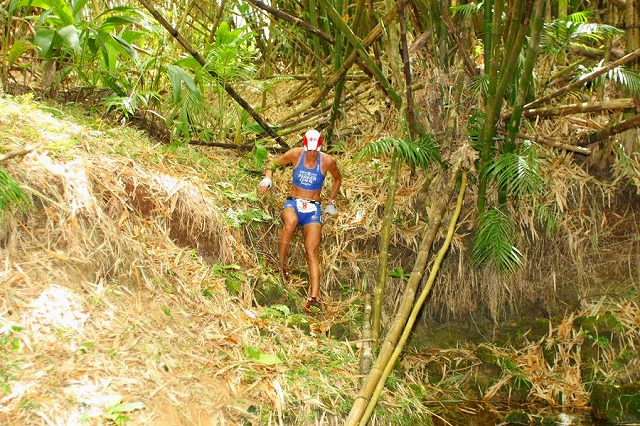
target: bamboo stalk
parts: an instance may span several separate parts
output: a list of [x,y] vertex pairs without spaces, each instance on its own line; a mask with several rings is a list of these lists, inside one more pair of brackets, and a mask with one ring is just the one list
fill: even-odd
[[296,17],[288,14],[270,6],[258,0],[246,0],[252,5],[267,12],[276,17],[293,24],[318,37],[331,44],[335,42],[334,38],[319,29]]
[[[491,34],[485,34],[485,73],[488,77],[488,87],[485,102],[485,121],[480,136],[481,148],[479,166],[482,174],[484,167],[489,164],[494,144],[493,138],[495,126],[497,119],[497,108],[493,106],[497,103],[502,103],[502,99],[497,97],[498,73],[498,69],[501,62],[500,48],[501,24],[501,17],[504,4],[504,0],[486,0],[484,7],[485,11],[484,16],[484,30],[487,31],[491,30]],[[483,212],[485,208],[487,188],[488,183],[487,179],[480,179],[478,185],[477,208],[479,212]]]
[[[568,151],[577,153],[585,155],[591,155],[591,149],[587,148],[576,146],[553,140],[543,138],[536,136],[519,133],[516,136],[517,139],[532,141]],[[502,131],[501,134],[505,134]]]
[[393,220],[393,208],[397,186],[401,161],[395,147],[393,148],[390,170],[386,184],[387,191],[381,227],[379,245],[379,255],[378,280],[374,288],[372,324],[372,337],[374,350],[378,347],[380,339],[383,306],[384,300],[384,291],[388,273],[387,271],[391,224]]
[[400,35],[401,45],[400,53],[403,64],[403,70],[405,81],[406,111],[406,117],[411,139],[414,139],[417,135],[422,133],[417,124],[414,109],[414,101],[412,83],[413,80],[411,70],[406,31],[407,31],[405,17],[404,5],[403,7],[398,7],[398,19],[400,26]]
[[22,148],[4,153],[0,156],[0,162],[3,162],[7,160],[18,156],[25,155],[31,152],[34,148],[29,146],[29,147]]
[[640,114],[638,114],[617,124],[595,132],[590,133],[585,136],[578,138],[577,145],[582,146],[586,146],[600,141],[633,128],[640,127]]
[[457,53],[463,60],[464,65],[468,75],[472,77],[476,76],[478,73],[475,64],[469,55],[468,50],[464,45],[461,40],[456,27],[450,15],[447,7],[442,7],[442,15],[443,20],[449,31],[452,35],[458,49]]
[[400,98],[375,62],[367,52],[365,47],[340,15],[335,9],[329,0],[321,0],[322,5],[328,16],[331,20],[346,37],[360,57],[363,61],[365,65],[374,75],[387,95],[396,105],[399,108],[402,102]]
[[[324,78],[323,74],[322,69],[323,64],[321,58],[321,50],[320,39],[314,34],[312,37],[313,48],[314,54],[314,58],[316,73],[316,80],[319,87],[322,87],[324,83]],[[309,0],[309,15],[311,26],[314,28],[318,28],[318,24],[317,7],[315,0]]]
[[[302,123],[307,122],[315,117],[322,116],[332,107],[328,106],[326,107],[313,109],[307,114],[295,120],[285,123],[278,124],[279,131],[281,135],[285,136],[292,132],[289,128],[296,128]],[[366,85],[362,85],[357,89],[350,92],[343,101],[343,105],[349,105],[351,101],[355,102],[359,99],[369,95],[367,94],[372,91],[372,87]]]
[[622,99],[615,99],[604,101],[589,102],[542,108],[536,108],[523,111],[522,115],[527,118],[539,116],[538,117],[564,116],[573,114],[605,111],[636,108],[639,102],[632,98],[624,98]]
[[[328,147],[330,148],[333,140],[333,134],[335,126],[335,122],[337,121],[339,114],[342,95],[345,84],[345,76],[343,75],[335,86],[334,95],[327,131],[326,131]],[[344,36],[338,31],[336,38],[336,42],[333,51],[333,64],[336,71],[338,70],[343,60],[344,52]],[[340,14],[344,14],[344,7],[343,0],[338,2]]]
[[362,329],[361,341],[362,347],[359,370],[363,376],[363,380],[366,375],[370,371],[373,358],[371,328],[371,314],[372,310],[371,301],[371,294],[367,285],[368,279],[365,272],[362,279],[362,290],[364,294],[364,306],[362,324],[363,324]]
[[216,32],[219,26],[222,19],[222,17],[226,4],[226,0],[220,0],[220,2],[217,8],[211,28],[210,36],[211,40],[212,42],[213,40]]
[[400,304],[386,338],[381,347],[374,366],[366,377],[362,386],[355,399],[345,425],[354,426],[362,416],[382,374],[384,365],[391,356],[401,333],[411,312],[417,290],[421,282],[428,259],[428,255],[441,223],[448,201],[451,197],[455,188],[458,176],[462,168],[463,159],[459,158],[451,170],[446,188],[434,210],[429,226],[424,235],[419,248],[412,272],[403,292]]
[[445,240],[434,261],[431,271],[423,289],[412,309],[406,324],[397,344],[391,356],[387,362],[373,394],[359,423],[360,426],[365,426],[374,410],[385,383],[396,362],[403,350],[423,305],[431,289],[436,278],[443,260],[450,246],[462,208],[467,179],[466,172],[463,171],[461,185],[455,210],[450,222]]
[[[325,84],[324,89],[320,90],[312,100],[306,103],[299,108],[293,111],[282,119],[284,121],[288,120],[307,110],[314,108],[324,99],[329,92],[337,83],[340,80],[341,76],[346,74],[351,67],[357,60],[358,54],[354,49],[350,54],[343,64],[339,71],[332,76]],[[387,14],[382,22],[378,23],[370,33],[362,40],[362,44],[364,47],[368,47],[381,36],[383,28],[391,23],[397,13],[397,6]],[[404,3],[408,0],[398,0],[398,6]]]
[[505,144],[505,151],[512,152],[515,145],[515,141],[516,135],[520,128],[523,109],[533,76],[533,71],[538,53],[538,49],[542,34],[544,20],[543,20],[545,5],[545,0],[535,0],[534,6],[533,21],[532,29],[528,49],[526,53],[519,84],[518,85],[518,91],[513,111],[509,118],[508,129]]

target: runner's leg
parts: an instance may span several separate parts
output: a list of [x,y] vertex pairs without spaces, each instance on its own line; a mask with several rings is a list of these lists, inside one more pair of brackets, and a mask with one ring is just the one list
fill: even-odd
[[309,269],[310,293],[310,297],[319,297],[320,279],[321,273],[319,259],[319,249],[321,238],[321,233],[322,225],[319,223],[311,223],[303,226],[304,245],[305,249],[306,257]]
[[298,222],[297,214],[293,208],[285,208],[282,212],[281,216],[283,221],[283,227],[280,233],[279,238],[278,252],[279,256],[279,267],[282,274],[287,278],[288,272],[286,265],[286,259],[293,235],[296,229]]

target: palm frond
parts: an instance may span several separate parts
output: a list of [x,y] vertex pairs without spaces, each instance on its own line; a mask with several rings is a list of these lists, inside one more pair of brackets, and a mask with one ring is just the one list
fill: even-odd
[[477,233],[472,252],[472,261],[476,266],[484,264],[492,264],[497,270],[505,272],[513,272],[524,265],[521,260],[522,254],[511,242],[512,238],[516,233],[515,225],[511,219],[503,212],[499,209],[494,208],[487,210],[481,214],[478,222]]
[[482,74],[472,78],[469,84],[469,88],[472,94],[476,94],[481,93],[484,97],[488,90],[489,79],[487,75]]
[[491,178],[495,179],[499,187],[505,189],[510,197],[519,198],[526,195],[539,193],[542,188],[543,181],[539,173],[540,165],[538,159],[533,150],[527,144],[523,144],[519,152],[507,153],[496,158],[484,171],[483,178]]
[[547,53],[556,54],[568,48],[571,43],[586,43],[592,41],[600,41],[605,38],[609,38],[623,33],[618,29],[609,25],[587,22],[592,18],[592,14],[588,10],[570,15],[563,19],[557,19],[545,25],[545,30],[541,42],[541,46]]
[[568,15],[565,19],[567,22],[584,23],[588,22],[593,16],[594,14],[592,10],[583,10]]
[[617,84],[625,88],[634,97],[640,97],[640,72],[632,68],[624,67],[616,67],[606,74],[608,79]]
[[625,152],[625,147],[621,144],[616,144],[614,147],[614,151],[616,155],[616,161],[614,165],[614,171],[618,179],[623,179],[629,182],[630,184],[635,186],[638,194],[640,194],[640,160],[638,160],[636,156],[630,156],[629,153]]
[[[599,85],[603,85],[608,80],[619,86],[629,92],[630,95],[635,96],[640,96],[640,72],[639,72],[632,68],[624,67],[616,67],[594,80]],[[582,66],[578,67],[579,73],[576,74],[574,80],[578,81],[582,79],[587,75],[604,66],[604,60],[600,60],[594,67],[586,67]]]
[[576,25],[572,34],[572,39],[578,39],[583,38],[597,40],[601,40],[605,37],[610,37],[623,34],[623,31],[613,26],[604,24],[588,23],[581,23]]
[[478,15],[483,10],[484,2],[481,1],[477,3],[470,3],[462,5],[451,7],[451,11],[452,17],[460,16],[464,19],[471,19]]
[[369,144],[356,154],[355,160],[361,160],[366,158],[383,157],[389,157],[395,154],[410,167],[413,169],[418,168],[425,169],[431,164],[437,162],[441,162],[441,156],[438,145],[433,138],[425,136],[415,141],[408,141],[393,137],[384,138]]
[[441,156],[438,145],[434,139],[428,136],[424,136],[415,141],[398,140],[396,151],[399,156],[412,169],[419,168],[424,170],[431,164],[441,162]]

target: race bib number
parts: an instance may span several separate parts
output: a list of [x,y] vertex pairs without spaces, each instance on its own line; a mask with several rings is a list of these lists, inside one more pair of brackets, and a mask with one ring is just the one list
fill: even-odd
[[306,213],[317,212],[317,205],[306,200],[298,199],[296,201],[297,206],[297,210],[302,213]]

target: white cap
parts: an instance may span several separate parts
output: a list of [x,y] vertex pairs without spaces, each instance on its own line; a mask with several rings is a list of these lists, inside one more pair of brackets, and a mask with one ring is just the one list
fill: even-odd
[[320,151],[323,140],[322,136],[317,130],[311,129],[306,132],[304,136],[303,141],[304,150],[315,150]]

